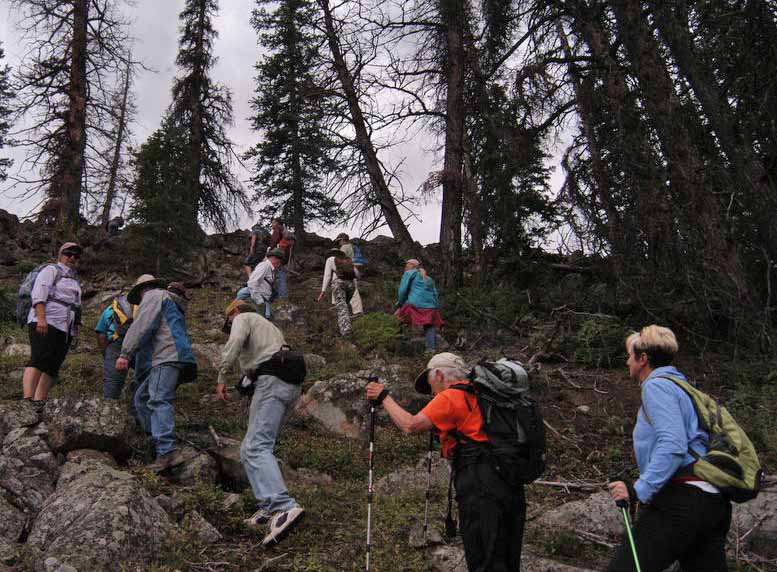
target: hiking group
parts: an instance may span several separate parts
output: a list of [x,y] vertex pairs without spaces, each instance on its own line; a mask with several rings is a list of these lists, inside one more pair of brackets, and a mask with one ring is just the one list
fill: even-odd
[[[726,570],[725,541],[731,522],[731,500],[741,502],[757,495],[762,475],[753,446],[725,409],[693,386],[672,364],[679,347],[670,329],[652,324],[625,339],[629,377],[641,385],[641,403],[632,435],[639,476],[633,484],[619,477],[607,485],[612,498],[623,511],[629,541],[616,549],[608,571],[660,572],[678,559],[684,572],[717,572]],[[376,379],[367,383],[365,396],[371,407],[370,511],[372,494],[372,445],[376,409],[383,407],[394,425],[406,434],[431,433],[439,439],[442,456],[450,461],[467,566],[470,572],[519,571],[526,513],[525,486],[538,478],[545,469],[545,427],[537,405],[529,396],[529,375],[520,363],[503,358],[495,362],[482,360],[470,369],[462,357],[445,351],[433,355],[415,381],[415,390],[433,398],[415,415],[394,400],[388,386]],[[306,372],[304,356],[288,346],[280,329],[272,321],[274,299],[288,296],[288,282],[280,279],[280,271],[293,254],[294,239],[275,218],[271,235],[254,226],[246,266],[249,282],[225,308],[223,331],[228,335],[218,367],[217,400],[230,401],[228,383],[233,368],[241,371],[236,390],[251,397],[246,431],[239,454],[257,504],[257,511],[243,523],[252,528],[267,525],[263,546],[277,544],[306,513],[289,492],[273,453],[282,426],[300,395]],[[186,326],[188,295],[183,283],[167,284],[151,275],[139,276],[126,296],[118,295],[102,313],[94,330],[104,357],[103,393],[106,398],[119,399],[130,367],[134,369],[129,412],[155,445],[156,459],[149,467],[161,473],[183,462],[175,437],[175,395],[178,385],[196,380],[197,368]],[[36,268],[21,284],[17,315],[27,326],[32,354],[23,376],[23,398],[43,404],[80,326],[81,293],[76,267],[83,249],[70,241],[61,246],[56,262]],[[416,258],[406,262],[394,311],[399,319],[423,329],[427,350],[434,352],[442,324],[435,284]],[[341,234],[326,260],[319,302],[331,287],[340,333],[348,336],[355,311],[353,303],[364,268],[363,256],[354,250],[347,235]],[[450,489],[446,525],[453,525]],[[267,248],[263,258],[256,254],[260,240]],[[629,511],[638,517],[632,530]],[[368,515],[368,570],[370,519]]]

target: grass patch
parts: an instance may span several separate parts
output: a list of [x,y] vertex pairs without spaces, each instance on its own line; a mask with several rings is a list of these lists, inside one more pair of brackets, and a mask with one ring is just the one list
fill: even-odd
[[355,342],[366,351],[376,351],[386,353],[394,352],[398,346],[401,334],[400,321],[392,314],[374,312],[365,315],[353,322],[353,337]]

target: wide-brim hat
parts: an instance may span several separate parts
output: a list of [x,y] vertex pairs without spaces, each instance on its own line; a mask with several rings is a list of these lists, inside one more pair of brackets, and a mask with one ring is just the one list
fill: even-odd
[[345,233],[341,233],[336,236],[335,241],[341,241],[339,240],[349,241],[350,239],[349,235]]
[[166,284],[164,280],[160,279],[156,279],[152,274],[145,274],[138,277],[127,295],[127,299],[131,304],[136,305],[140,304],[140,294],[144,289],[155,288],[164,288]]
[[415,388],[419,393],[426,394],[431,394],[431,387],[428,380],[428,374],[432,369],[441,368],[454,368],[466,371],[467,367],[465,361],[458,355],[448,352],[444,352],[435,355],[430,359],[425,370],[418,375],[415,381]]
[[275,257],[281,260],[285,260],[286,254],[284,250],[280,248],[274,248],[269,251],[266,255],[266,257]]
[[252,302],[242,299],[235,299],[229,304],[225,310],[225,321],[222,327],[222,331],[225,333],[229,333],[230,329],[230,324],[229,319],[231,314],[237,309],[239,309],[241,313],[250,312],[259,313],[259,308]]

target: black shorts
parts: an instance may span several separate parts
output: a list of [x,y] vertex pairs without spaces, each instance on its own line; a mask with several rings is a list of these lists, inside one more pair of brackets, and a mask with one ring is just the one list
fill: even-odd
[[69,350],[69,339],[66,333],[49,325],[46,335],[39,334],[36,329],[36,323],[31,323],[27,325],[31,349],[31,356],[27,366],[36,368],[53,378],[57,378],[59,373],[60,368]]

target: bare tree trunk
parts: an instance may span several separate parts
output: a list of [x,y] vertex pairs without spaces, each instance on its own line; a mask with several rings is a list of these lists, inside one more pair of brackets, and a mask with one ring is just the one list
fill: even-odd
[[561,21],[557,21],[557,31],[567,58],[570,62],[568,67],[576,97],[578,111],[590,158],[593,175],[597,186],[593,191],[599,198],[607,216],[608,239],[614,255],[618,257],[624,252],[623,233],[621,215],[617,210],[611,196],[613,185],[608,172],[602,160],[601,150],[594,131],[593,120],[593,108],[592,93],[593,87],[589,78],[583,78],[573,59],[572,51]]
[[194,63],[192,73],[191,90],[189,94],[189,109],[191,114],[189,152],[189,168],[190,186],[193,197],[189,215],[191,224],[196,226],[201,197],[202,148],[203,142],[201,96],[204,71],[205,49],[204,45],[205,21],[207,13],[207,8],[205,0],[200,0],[199,5],[198,26],[196,34],[195,51],[197,55],[194,59]]
[[86,111],[87,89],[86,67],[87,55],[87,29],[89,0],[74,0],[73,5],[73,34],[71,46],[70,73],[68,92],[69,103],[65,119],[65,136],[56,174],[52,183],[50,195],[60,199],[57,220],[60,231],[71,234],[78,228],[81,196],[81,191],[86,143]]
[[131,58],[128,57],[125,73],[121,105],[120,105],[116,137],[113,156],[110,169],[109,178],[104,205],[101,216],[101,225],[106,228],[110,218],[112,206],[116,193],[118,171],[126,126],[127,107],[131,81]]
[[482,278],[485,268],[484,252],[485,238],[481,197],[478,188],[474,164],[472,146],[469,137],[464,136],[463,144],[463,175],[465,192],[464,209],[466,213],[466,224],[470,240],[469,248],[473,260],[472,271],[474,278],[474,285],[478,287],[482,286]]
[[439,7],[445,34],[446,121],[444,161],[442,183],[443,191],[440,236],[440,245],[442,253],[442,284],[447,287],[459,287],[463,281],[463,272],[461,266],[461,237],[463,194],[463,149],[464,127],[464,67],[465,57],[464,46],[465,6],[463,0],[439,0]]
[[376,199],[385,220],[394,237],[398,240],[404,253],[411,254],[414,248],[413,240],[398,210],[390,190],[386,182],[374,147],[372,143],[354,84],[343,55],[334,25],[329,0],[317,0],[323,11],[328,44],[333,58],[333,64],[348,104],[352,122],[356,135],[356,140],[365,163]]

